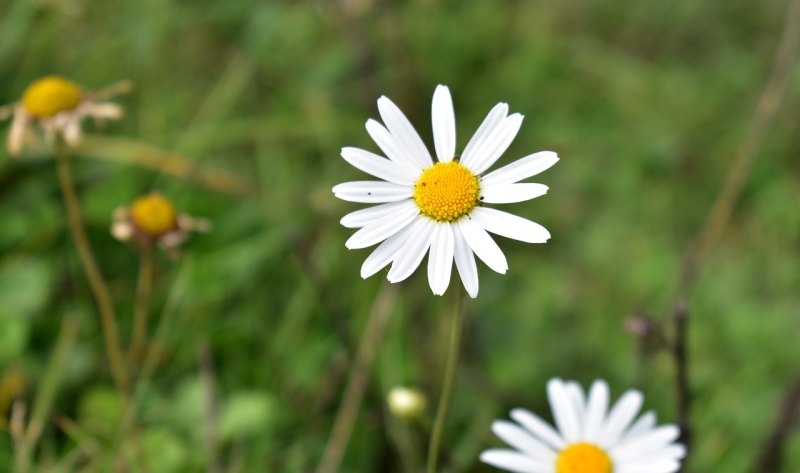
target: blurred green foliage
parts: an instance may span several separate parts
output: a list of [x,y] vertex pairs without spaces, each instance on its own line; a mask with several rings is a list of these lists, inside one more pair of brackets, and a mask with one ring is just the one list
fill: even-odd
[[[189,213],[212,219],[214,231],[192,239],[178,262],[159,256],[153,314],[154,373],[137,390],[142,447],[154,472],[203,472],[212,458],[203,434],[208,425],[208,390],[202,380],[198,347],[209,344],[217,397],[218,461],[237,472],[311,471],[326,441],[352,353],[382,278],[361,280],[357,271],[368,251],[345,251],[348,233],[337,220],[357,206],[335,200],[329,189],[336,183],[364,177],[337,156],[342,145],[376,150],[363,128],[381,94],[389,95],[411,118],[431,149],[430,98],[437,83],[448,84],[453,92],[461,148],[492,105],[502,100],[527,117],[503,163],[538,150],[557,150],[563,160],[539,179],[552,189],[547,197],[507,207],[548,227],[554,238],[545,246],[502,241],[511,268],[505,277],[480,266],[481,295],[471,303],[460,378],[444,444],[452,472],[491,471],[477,462],[478,452],[496,442],[488,429],[492,420],[521,405],[547,414],[543,383],[553,375],[582,381],[608,378],[616,394],[638,386],[664,422],[674,421],[673,369],[665,353],[648,354],[622,328],[625,317],[640,309],[662,320],[668,310],[682,253],[699,228],[738,146],[768,72],[785,11],[784,2],[689,0],[658,2],[360,0],[320,1],[180,1],[4,0],[0,6],[0,103],[14,102],[30,81],[47,74],[60,73],[94,89],[123,78],[135,81],[136,91],[120,99],[128,114],[101,132],[136,139],[253,180],[260,190],[254,197],[226,195],[169,175],[124,164],[75,158],[73,164],[89,234],[116,299],[124,340],[129,336],[138,254],[108,234],[112,209],[156,188]],[[770,425],[788,377],[797,370],[800,288],[800,163],[800,81],[796,73],[786,100],[762,150],[729,229],[703,271],[691,299],[690,356],[696,438],[690,471],[746,472]],[[22,372],[27,403],[34,395],[65,314],[79,314],[81,343],[72,353],[54,412],[74,422],[72,429],[48,425],[37,460],[43,471],[110,471],[121,407],[108,372],[97,315],[65,225],[53,163],[48,159],[0,157],[0,376]],[[425,429],[390,418],[382,398],[394,384],[418,385],[434,400],[440,386],[451,290],[443,299],[431,295],[422,270],[403,286],[343,468],[345,472],[401,472],[424,446]],[[800,439],[794,436],[784,471],[800,471]],[[0,434],[0,470],[11,464],[12,441]]]

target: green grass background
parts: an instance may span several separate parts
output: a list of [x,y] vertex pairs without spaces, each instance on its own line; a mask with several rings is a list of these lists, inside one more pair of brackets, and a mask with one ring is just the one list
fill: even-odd
[[[208,458],[202,435],[204,394],[198,367],[198,347],[207,341],[213,355],[219,403],[220,460],[234,472],[308,472],[315,467],[327,438],[353,351],[385,272],[363,281],[357,271],[368,250],[346,251],[339,217],[359,206],[335,200],[329,190],[337,183],[365,177],[338,157],[341,146],[378,150],[362,127],[369,117],[378,118],[375,101],[382,93],[392,98],[414,122],[431,150],[430,101],[436,83],[449,84],[454,98],[460,149],[494,103],[504,101],[526,117],[521,132],[500,164],[539,150],[556,150],[563,160],[536,180],[551,186],[548,196],[507,208],[545,225],[554,237],[544,246],[501,240],[511,270],[504,277],[479,264],[481,295],[468,305],[469,321],[454,403],[445,434],[446,470],[453,473],[494,471],[476,461],[480,450],[499,444],[489,430],[491,421],[522,405],[549,417],[544,392],[547,378],[558,376],[587,384],[597,377],[611,381],[613,395],[637,386],[664,423],[674,421],[673,368],[665,353],[646,353],[622,328],[625,317],[640,309],[662,321],[669,310],[682,254],[698,230],[736,152],[769,71],[785,13],[785,2],[678,0],[668,2],[548,1],[180,1],[0,0],[0,103],[13,102],[36,77],[57,72],[93,89],[127,77],[137,89],[120,100],[128,113],[103,133],[137,139],[249,178],[261,189],[254,197],[225,195],[165,174],[122,164],[74,158],[73,166],[90,236],[117,301],[124,340],[128,336],[137,268],[137,253],[108,234],[112,209],[156,188],[187,212],[212,219],[214,231],[192,239],[178,262],[160,256],[152,320],[169,320],[157,339],[158,365],[139,397],[143,443],[153,472],[204,472]],[[777,412],[781,393],[800,360],[797,336],[800,325],[800,160],[800,78],[795,74],[785,101],[763,147],[728,230],[704,267],[690,300],[691,382],[696,433],[690,471],[746,472]],[[23,377],[28,404],[35,394],[65,314],[79,315],[80,341],[70,355],[54,410],[76,422],[80,434],[69,435],[48,423],[36,461],[47,472],[82,444],[98,446],[76,463],[87,471],[109,471],[119,404],[105,361],[99,322],[65,224],[53,163],[48,159],[11,159],[0,152],[0,377]],[[423,270],[403,283],[343,467],[344,472],[406,472],[424,451],[426,427],[398,422],[388,414],[382,398],[392,385],[419,385],[434,406],[440,384],[453,287],[442,299],[431,295]],[[800,472],[800,438],[792,437],[784,472]],[[12,463],[12,445],[6,429],[0,433],[0,471]]]

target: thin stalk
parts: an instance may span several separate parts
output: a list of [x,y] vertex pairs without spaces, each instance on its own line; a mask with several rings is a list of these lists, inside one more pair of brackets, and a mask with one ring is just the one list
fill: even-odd
[[751,470],[754,473],[771,473],[781,471],[784,457],[787,452],[787,444],[790,436],[797,427],[797,421],[800,416],[800,371],[796,378],[787,386],[783,401],[780,406],[773,426],[763,443],[759,454]]
[[79,256],[80,261],[98,307],[107,354],[113,378],[123,398],[127,399],[129,391],[128,378],[122,349],[119,340],[116,318],[108,287],[99,268],[86,234],[70,170],[67,147],[60,137],[56,143],[56,157],[58,174],[69,227]]
[[31,456],[40,438],[54,401],[56,393],[64,372],[64,368],[77,338],[78,330],[77,318],[70,315],[64,319],[56,345],[42,383],[38,390],[33,405],[30,422],[25,431],[17,448],[14,473],[25,473],[29,471],[31,466]]
[[371,369],[391,314],[397,294],[396,288],[385,283],[375,299],[357,351],[353,367],[347,382],[340,406],[337,412],[332,431],[327,443],[320,463],[316,471],[318,473],[333,473],[337,472],[349,442],[369,378]]
[[136,366],[137,362],[143,360],[146,349],[147,340],[148,322],[155,267],[154,247],[149,241],[141,245],[140,262],[136,293],[136,302],[134,310],[134,316],[131,343],[128,353],[128,367]]
[[[689,384],[689,366],[687,348],[687,332],[689,321],[688,301],[695,282],[707,255],[717,244],[726,230],[757,157],[787,93],[797,58],[797,51],[800,44],[800,0],[789,0],[780,39],[776,49],[771,71],[757,103],[741,146],[728,169],[724,182],[711,207],[702,228],[688,249],[681,265],[672,316],[676,331],[672,352],[676,370],[676,385],[679,423],[681,428],[681,440],[691,453],[692,446],[691,394]],[[686,471],[686,459],[684,465],[679,472]]]
[[452,397],[452,393],[458,364],[464,317],[462,306],[463,293],[459,290],[456,296],[452,324],[449,340],[448,352],[443,384],[432,433],[430,438],[427,462],[427,473],[436,473],[440,446],[446,418]]

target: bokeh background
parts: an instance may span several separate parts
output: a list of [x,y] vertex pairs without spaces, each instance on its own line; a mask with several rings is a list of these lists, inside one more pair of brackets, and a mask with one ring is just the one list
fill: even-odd
[[[332,185],[365,177],[338,157],[343,145],[378,151],[363,128],[368,117],[378,118],[376,99],[385,93],[407,113],[431,149],[430,100],[436,83],[451,86],[461,149],[494,103],[504,101],[527,118],[502,164],[539,150],[556,150],[563,160],[535,180],[551,186],[549,195],[507,209],[545,225],[554,237],[544,246],[501,240],[511,268],[504,277],[479,264],[481,295],[468,305],[469,318],[456,394],[445,436],[445,471],[492,472],[477,461],[479,451],[498,444],[488,427],[515,406],[529,407],[548,417],[544,383],[554,375],[588,384],[597,377],[611,381],[613,394],[639,387],[662,422],[675,422],[674,369],[669,356],[624,331],[626,317],[641,311],[662,322],[671,308],[682,255],[700,228],[739,146],[770,68],[786,11],[784,1],[688,0],[657,2],[358,0],[324,1],[181,1],[1,0],[0,5],[0,103],[14,102],[33,79],[56,72],[94,89],[124,78],[134,80],[136,91],[119,99],[128,114],[100,132],[118,144],[98,141],[91,152],[74,157],[73,166],[88,230],[118,305],[123,341],[129,335],[138,262],[136,251],[108,234],[112,210],[151,190],[160,190],[184,211],[213,220],[213,232],[193,238],[178,261],[159,255],[152,319],[156,366],[137,392],[138,418],[151,472],[204,472],[214,456],[228,472],[309,472],[318,463],[362,329],[378,293],[386,293],[382,274],[363,281],[357,272],[368,250],[346,251],[339,217],[359,207],[332,198]],[[728,229],[701,272],[690,298],[690,375],[696,430],[689,471],[747,472],[778,411],[779,400],[800,359],[800,251],[800,84],[796,75],[766,139]],[[48,422],[36,458],[39,471],[111,471],[120,402],[108,372],[97,314],[67,230],[53,162],[45,151],[11,159],[0,150],[0,419],[0,471],[10,467],[13,455],[7,420],[12,399],[33,402],[65,316],[79,318],[78,342],[70,352],[53,408],[58,423]],[[342,472],[415,472],[419,467],[427,437],[426,422],[403,423],[390,415],[383,400],[388,389],[401,384],[420,387],[433,407],[440,388],[453,288],[442,298],[432,296],[422,270],[400,286]],[[194,163],[234,175],[241,184],[222,192],[190,171],[178,177],[169,166],[141,167],[143,145],[187,156]],[[800,471],[800,435],[790,439],[784,471]],[[203,438],[209,427],[219,436],[219,450],[210,453]],[[210,393],[217,397],[217,421],[209,423],[206,406]]]

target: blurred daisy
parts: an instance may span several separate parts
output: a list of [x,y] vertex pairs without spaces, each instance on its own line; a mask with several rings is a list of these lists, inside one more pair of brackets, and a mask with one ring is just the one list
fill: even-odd
[[122,82],[98,93],[86,92],[73,82],[58,76],[47,76],[32,83],[25,91],[20,101],[0,109],[0,118],[13,116],[7,144],[9,154],[13,156],[19,154],[24,143],[35,141],[34,125],[38,125],[43,131],[47,140],[52,141],[59,134],[68,144],[74,145],[79,142],[82,134],[81,123],[84,118],[90,117],[99,122],[108,119],[119,119],[124,111],[119,105],[101,100],[130,90],[129,82]]
[[185,214],[179,214],[173,204],[159,193],[154,192],[136,199],[130,206],[117,208],[114,212],[111,232],[114,237],[123,242],[135,241],[141,244],[150,245],[156,244],[163,249],[173,252],[186,241],[190,233],[194,231],[204,232],[210,230],[210,224],[207,220],[195,218]]
[[454,112],[449,89],[441,85],[435,89],[432,106],[433,135],[437,161],[433,160],[427,148],[407,118],[393,102],[384,96],[378,100],[378,107],[385,126],[371,119],[366,122],[367,131],[389,159],[358,148],[342,148],[342,157],[356,168],[383,180],[347,182],[333,187],[335,197],[352,202],[381,204],[347,214],[340,222],[346,227],[360,229],[347,240],[346,247],[350,249],[364,248],[380,243],[362,265],[361,276],[366,279],[391,263],[387,279],[393,283],[408,279],[428,252],[428,280],[434,294],[442,295],[449,285],[453,261],[470,296],[476,298],[479,286],[475,255],[495,271],[504,274],[508,267],[504,254],[487,232],[530,243],[545,243],[551,236],[540,224],[483,205],[526,201],[545,194],[549,188],[541,184],[519,182],[550,168],[558,159],[556,153],[548,151],[533,154],[489,173],[484,174],[503,154],[517,134],[523,119],[519,113],[508,115],[508,105],[500,102],[489,113],[460,156],[456,156],[456,134]]
[[643,397],[640,392],[633,390],[627,391],[618,402],[609,409],[609,386],[603,381],[594,381],[586,399],[583,389],[576,383],[553,379],[548,383],[547,392],[558,432],[534,414],[524,409],[513,409],[510,415],[517,422],[497,421],[492,425],[493,432],[516,450],[492,449],[483,452],[480,458],[484,462],[504,470],[519,473],[671,473],[677,471],[686,452],[685,446],[675,443],[680,430],[674,425],[656,426],[656,416],[651,410],[634,421],[641,408]]

